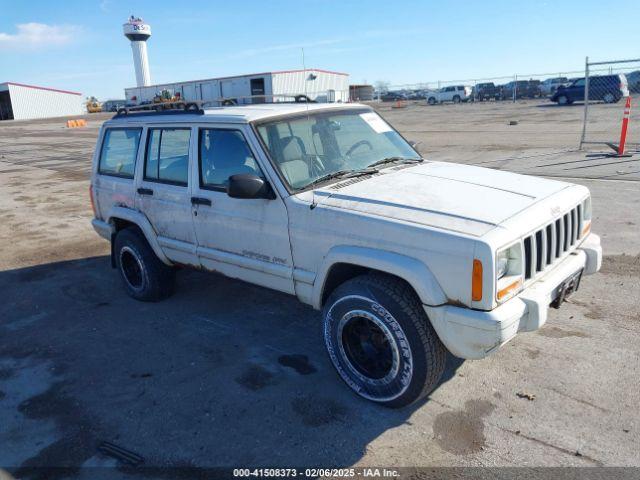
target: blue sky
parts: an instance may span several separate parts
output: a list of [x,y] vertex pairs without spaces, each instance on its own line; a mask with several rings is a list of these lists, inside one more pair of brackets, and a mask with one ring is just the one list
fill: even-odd
[[302,68],[301,47],[305,48],[306,66],[349,72],[353,83],[383,80],[396,84],[491,77],[583,69],[585,54],[596,60],[640,57],[640,30],[634,26],[640,16],[640,1],[619,0],[614,3],[588,0],[530,1],[496,0],[470,1],[415,1],[247,0],[241,1],[89,0],[0,0],[0,81],[12,81],[73,90],[102,99],[123,97],[123,88],[136,85],[129,44],[122,34],[122,25],[131,13],[144,18],[153,28],[148,45],[152,83],[195,79],[274,70]]

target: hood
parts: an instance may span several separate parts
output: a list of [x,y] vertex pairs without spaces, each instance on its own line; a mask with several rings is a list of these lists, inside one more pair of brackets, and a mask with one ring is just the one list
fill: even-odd
[[537,202],[569,186],[563,182],[466,165],[442,162],[429,162],[410,166],[403,165],[382,170],[380,174],[365,179],[359,178],[345,180],[314,191],[314,201],[319,207],[328,206],[464,233],[475,236],[483,235],[501,223]]

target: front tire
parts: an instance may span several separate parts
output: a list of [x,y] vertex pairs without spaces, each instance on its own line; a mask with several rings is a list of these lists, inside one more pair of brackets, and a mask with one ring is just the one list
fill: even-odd
[[436,99],[433,97],[429,97],[427,102],[428,102],[429,105],[435,105],[436,103]]
[[353,278],[340,286],[330,295],[323,309],[324,337],[328,354],[339,375],[352,390],[362,397],[388,407],[397,408],[407,405],[428,394],[436,387],[442,376],[445,365],[446,351],[430,323],[417,296],[407,284],[397,278],[382,274],[374,273]]
[[557,97],[557,101],[558,105],[563,105],[561,106],[568,105],[571,103],[566,95],[561,95]]
[[117,267],[120,273],[125,289],[130,296],[140,301],[155,302],[168,297],[173,293],[175,282],[175,270],[162,262],[155,254],[138,228],[131,227],[123,230],[118,233],[115,240],[114,251]]

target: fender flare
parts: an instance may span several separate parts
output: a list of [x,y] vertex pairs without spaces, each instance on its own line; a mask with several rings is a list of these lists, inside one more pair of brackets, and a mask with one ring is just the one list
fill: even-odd
[[164,263],[169,266],[173,266],[173,264],[166,256],[157,240],[156,233],[146,216],[140,212],[126,207],[114,207],[109,211],[108,223],[112,224],[114,219],[116,218],[128,221],[136,225],[140,228],[148,243],[158,258]]
[[447,299],[441,287],[433,274],[423,262],[414,258],[392,252],[364,247],[352,246],[338,246],[331,248],[323,260],[314,283],[312,297],[313,307],[317,309],[321,308],[322,297],[329,271],[336,264],[343,263],[370,268],[398,276],[408,282],[415,291],[423,304],[434,306],[445,304]]

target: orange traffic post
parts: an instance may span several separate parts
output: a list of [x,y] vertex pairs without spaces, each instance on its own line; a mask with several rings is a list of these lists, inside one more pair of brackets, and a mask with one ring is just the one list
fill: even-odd
[[624,155],[627,132],[631,107],[631,96],[628,96],[626,100],[623,117],[621,131],[620,139],[618,147],[618,155],[620,156]]

